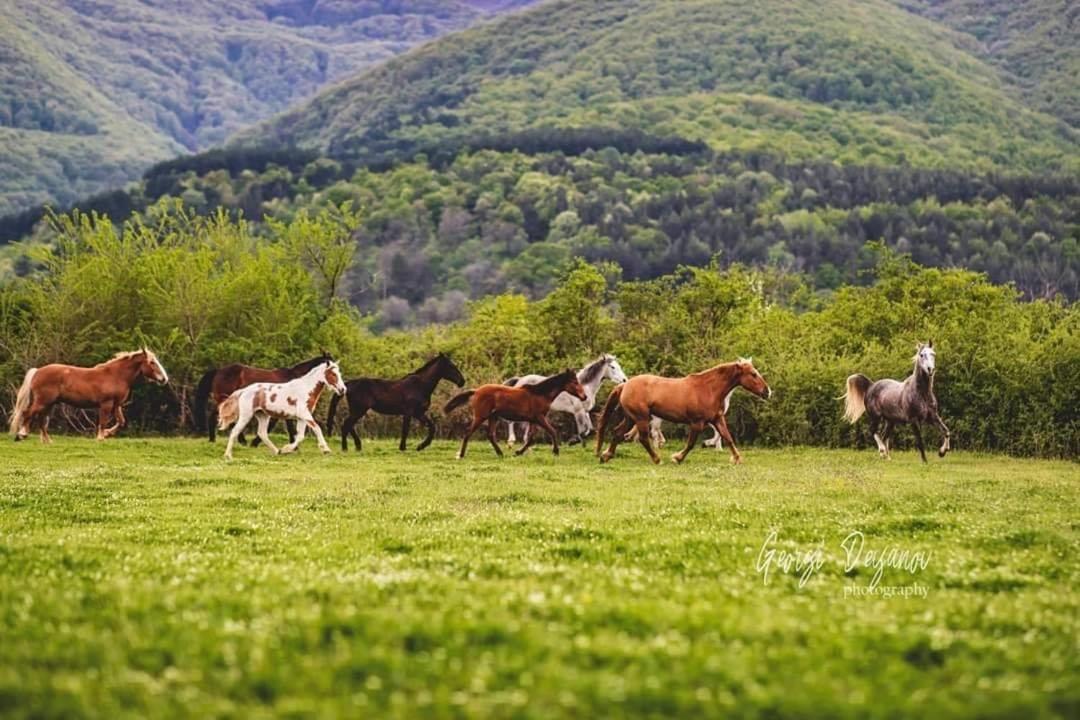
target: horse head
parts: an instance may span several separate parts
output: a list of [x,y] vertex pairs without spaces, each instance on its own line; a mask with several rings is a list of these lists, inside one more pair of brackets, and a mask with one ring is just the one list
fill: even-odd
[[740,385],[750,392],[763,399],[768,399],[771,395],[771,389],[768,385],[763,377],[753,365],[752,358],[741,358],[735,363],[738,374],[738,381]]
[[452,382],[459,387],[463,387],[465,383],[465,379],[462,373],[453,362],[447,354],[443,353],[439,353],[438,358],[440,376]]
[[933,348],[933,343],[932,339],[926,344],[919,343],[916,348],[916,354],[913,359],[916,365],[916,370],[928,375],[932,376],[936,369],[936,354]]
[[586,391],[578,379],[576,371],[572,369],[566,369],[559,375],[560,379],[565,378],[565,384],[563,387],[563,391],[573,395],[582,401],[586,401],[588,398]]
[[163,385],[169,382],[168,376],[166,371],[154,353],[147,348],[143,347],[139,352],[141,356],[141,363],[139,369],[140,373],[154,382]]
[[341,371],[336,361],[330,360],[326,362],[322,377],[324,382],[339,396],[345,395],[347,389],[342,379]]
[[615,355],[609,354],[603,356],[605,363],[605,369],[606,377],[616,384],[621,384],[627,381],[627,377],[624,372]]

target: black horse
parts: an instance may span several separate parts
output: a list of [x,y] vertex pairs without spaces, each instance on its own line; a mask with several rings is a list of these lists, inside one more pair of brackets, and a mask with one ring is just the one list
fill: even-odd
[[[405,451],[411,420],[415,418],[427,427],[427,437],[417,446],[417,450],[423,450],[434,440],[435,424],[427,414],[430,404],[431,395],[440,380],[446,379],[461,387],[466,383],[464,377],[447,355],[441,353],[415,371],[397,380],[362,378],[350,380],[346,383],[349,414],[342,426],[342,450],[346,451],[348,447],[348,436],[352,436],[357,451],[362,450],[362,443],[356,425],[370,409],[385,415],[403,415],[402,433],[399,449]],[[339,396],[334,396],[330,405],[326,429],[328,436],[332,432]]]
[[[913,374],[902,382],[890,379],[884,379],[873,383],[863,374],[851,375],[847,380],[847,392],[843,397],[845,401],[845,418],[854,424],[864,412],[869,416],[870,429],[882,458],[889,458],[889,437],[896,424],[912,424],[917,447],[923,462],[927,461],[920,427],[921,423],[935,423],[942,431],[942,442],[938,456],[943,457],[951,448],[949,431],[939,414],[937,400],[933,390],[933,382],[936,365],[936,357],[932,339],[927,345],[919,344],[914,358],[915,366]],[[884,431],[879,435],[878,427],[883,420],[885,425]]]

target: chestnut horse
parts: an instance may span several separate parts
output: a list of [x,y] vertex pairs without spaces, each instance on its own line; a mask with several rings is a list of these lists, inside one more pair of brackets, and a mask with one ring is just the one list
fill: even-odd
[[618,445],[632,429],[636,429],[639,441],[645,448],[654,463],[661,462],[651,444],[650,435],[650,418],[654,416],[673,422],[689,425],[690,430],[685,448],[671,457],[674,462],[681,463],[696,444],[699,435],[707,425],[714,425],[730,447],[732,463],[739,464],[742,460],[725,421],[729,395],[740,386],[764,399],[771,397],[771,390],[750,359],[740,359],[735,362],[722,364],[707,370],[676,379],[649,375],[637,375],[614,389],[606,403],[598,427],[596,453],[600,454],[606,427],[618,408],[624,418],[615,431],[608,449],[600,457],[602,463],[612,458]]
[[[235,391],[254,383],[281,383],[301,377],[321,363],[332,361],[331,356],[324,351],[320,356],[293,366],[270,369],[258,368],[237,363],[210,370],[203,375],[199,382],[195,393],[193,418],[196,428],[200,431],[207,430],[209,441],[214,442],[216,435],[215,422],[212,418],[207,423],[208,399],[212,398],[216,405],[220,405]],[[291,420],[286,422],[290,440],[295,436],[294,424]],[[239,438],[241,445],[245,443],[242,432]]]
[[[515,387],[496,384],[489,384],[457,394],[446,405],[444,410],[447,414],[468,401],[473,415],[472,419],[456,458],[463,459],[471,435],[486,421],[488,438],[498,456],[502,457],[503,453],[496,439],[497,420],[538,424],[547,432],[553,443],[553,454],[559,455],[558,433],[546,416],[555,398],[565,391],[583,402],[588,397],[574,370],[568,369],[537,383]],[[530,447],[536,434],[529,431],[525,444],[514,455],[521,455]]]
[[[135,351],[118,353],[111,359],[90,368],[59,364],[52,364],[28,370],[18,392],[9,427],[17,442],[28,435],[33,424],[38,423],[42,443],[52,442],[47,431],[50,407],[59,402],[85,409],[97,407],[98,411],[97,440],[103,440],[116,434],[127,423],[121,406],[129,399],[131,387],[143,376],[159,384],[168,384],[168,375],[154,353],[145,348]],[[115,423],[110,427],[105,427],[111,415]]]
[[[427,414],[430,404],[431,396],[440,380],[446,379],[461,388],[466,382],[460,371],[447,355],[440,353],[415,371],[397,380],[387,380],[372,378],[359,378],[348,381],[346,397],[349,413],[342,427],[342,450],[347,451],[349,435],[353,438],[356,450],[361,450],[362,444],[356,426],[369,410],[386,415],[403,415],[401,438],[398,450],[405,451],[411,421],[413,417],[426,426],[427,435],[416,448],[419,452],[428,447],[434,438],[436,428],[434,422]],[[330,403],[326,431],[328,435],[332,434],[335,416],[340,396],[335,396]]]

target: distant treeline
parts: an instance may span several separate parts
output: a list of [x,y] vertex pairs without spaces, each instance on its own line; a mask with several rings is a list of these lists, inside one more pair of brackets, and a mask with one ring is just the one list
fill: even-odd
[[[684,374],[741,356],[752,356],[776,393],[767,404],[736,392],[730,413],[734,432],[741,442],[871,447],[863,427],[852,428],[842,420],[839,400],[847,374],[862,372],[874,378],[906,376],[916,343],[932,338],[939,353],[936,389],[956,447],[1031,455],[1077,457],[1080,446],[1080,311],[1059,301],[1022,302],[1015,291],[971,271],[923,268],[877,244],[864,249],[875,260],[866,287],[843,286],[823,297],[797,276],[775,268],[754,270],[740,266],[683,268],[649,281],[622,280],[617,265],[576,262],[564,267],[547,297],[536,301],[507,292],[468,304],[459,320],[402,331],[372,332],[377,319],[341,302],[339,282],[358,258],[351,238],[362,219],[350,211],[327,210],[315,215],[300,211],[290,223],[271,222],[262,235],[223,213],[203,216],[175,210],[157,215],[152,223],[130,222],[122,232],[106,219],[68,218],[58,221],[56,246],[31,275],[0,286],[0,376],[6,408],[27,367],[58,361],[89,365],[144,343],[157,350],[172,379],[171,387],[139,386],[131,408],[132,431],[186,432],[190,391],[206,368],[237,361],[266,366],[290,365],[327,349],[339,359],[347,375],[399,376],[439,351],[449,352],[473,386],[527,372],[549,373],[568,365],[581,366],[602,352],[616,352],[628,373]],[[367,432],[395,431],[383,421],[371,419]],[[438,418],[442,433],[450,433],[459,419]],[[452,391],[442,387],[435,408]]]

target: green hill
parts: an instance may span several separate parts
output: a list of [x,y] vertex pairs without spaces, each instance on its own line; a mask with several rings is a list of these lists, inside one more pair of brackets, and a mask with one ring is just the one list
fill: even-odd
[[63,0],[14,0],[0,4],[0,167],[0,216],[47,201],[65,205],[85,195],[125,183],[155,161],[218,144],[237,130],[283,109],[325,85],[436,36],[480,21],[499,8],[484,0],[370,0],[365,2],[274,0],[188,0],[179,11],[176,2],[128,0],[69,2]]
[[793,159],[829,159],[849,163],[896,164],[987,170],[1076,170],[1079,134],[1060,121],[1027,108],[995,69],[962,48],[956,33],[884,1],[850,2],[846,0],[740,2],[733,0],[556,0],[487,25],[441,39],[361,74],[240,135],[240,143],[278,143],[314,147],[338,158],[398,154],[541,127],[627,129],[704,141],[717,150],[765,151]]
[[895,0],[898,5],[928,18],[939,21],[958,31],[965,38],[969,49],[1000,69],[1007,79],[1018,86],[1028,105],[1063,119],[1074,127],[1080,126],[1080,46],[1076,39],[1080,20],[1080,4],[1065,0]]

